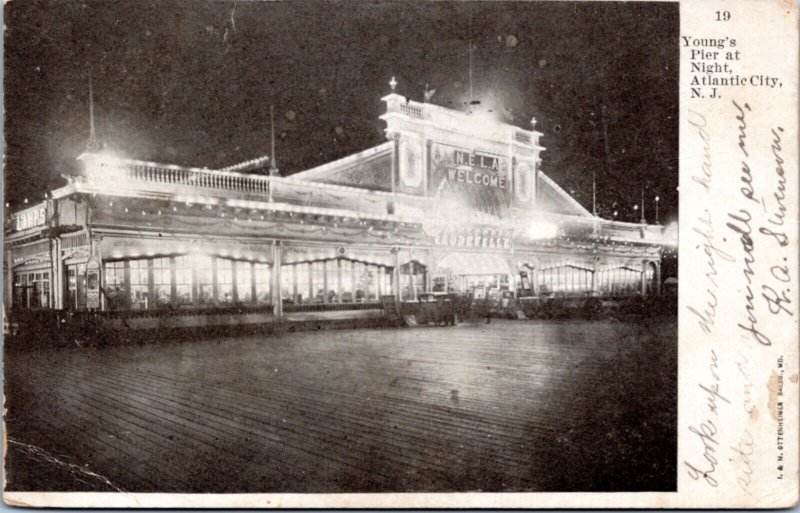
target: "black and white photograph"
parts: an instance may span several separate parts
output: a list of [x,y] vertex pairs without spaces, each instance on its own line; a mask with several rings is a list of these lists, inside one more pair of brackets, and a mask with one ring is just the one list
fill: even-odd
[[679,3],[669,2],[471,1],[15,0],[4,5],[4,228],[3,237],[4,491],[9,492],[205,493],[676,492],[678,485],[678,387]]

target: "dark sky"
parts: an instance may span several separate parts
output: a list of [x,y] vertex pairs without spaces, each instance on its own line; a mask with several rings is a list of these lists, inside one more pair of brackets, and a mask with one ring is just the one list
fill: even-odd
[[[426,82],[438,91],[432,103],[463,109],[468,93],[470,31],[474,45],[473,94],[488,108],[513,112],[514,124],[527,128],[534,115],[544,136],[543,170],[591,209],[592,170],[596,170],[600,213],[609,218],[616,209],[621,220],[639,219],[632,206],[639,202],[641,185],[647,187],[647,217],[653,221],[653,196],[661,195],[661,221],[677,216],[678,5],[673,3],[557,2],[324,2],[134,1],[16,0],[5,5],[6,199],[18,207],[26,197],[39,200],[46,189],[64,184],[61,174],[74,172],[88,136],[88,75],[93,75],[98,138],[117,155],[214,169],[269,153],[269,105],[274,103],[278,130],[278,161],[284,175],[299,171],[384,142],[381,100],[393,75],[398,79],[398,92],[420,101]],[[608,141],[604,139],[603,120],[607,123]]]

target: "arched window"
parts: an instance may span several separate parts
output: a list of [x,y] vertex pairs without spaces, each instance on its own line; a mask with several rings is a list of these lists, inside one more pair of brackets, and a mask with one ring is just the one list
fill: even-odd
[[641,281],[642,271],[628,266],[618,266],[604,269],[598,273],[598,284],[601,294],[605,296],[615,297],[635,295],[641,293]]
[[378,301],[381,294],[391,294],[391,268],[381,265],[343,257],[338,257],[282,264],[281,272],[281,294],[284,302],[288,304],[331,303],[353,303]]
[[104,262],[104,292],[107,307],[112,310],[165,308],[198,305],[231,305],[235,303],[246,305],[271,305],[271,264],[197,254],[111,261]]
[[540,269],[538,274],[539,278],[538,284],[540,295],[556,295],[565,296],[584,295],[591,292],[592,288],[592,278],[593,270],[573,264],[564,264]]

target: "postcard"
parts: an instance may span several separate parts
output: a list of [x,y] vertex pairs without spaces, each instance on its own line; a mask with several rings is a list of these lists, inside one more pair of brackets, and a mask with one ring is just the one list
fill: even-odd
[[790,1],[355,1],[15,0],[4,5],[3,456],[4,502],[20,507],[264,508],[786,508],[798,502],[798,289],[798,5]]

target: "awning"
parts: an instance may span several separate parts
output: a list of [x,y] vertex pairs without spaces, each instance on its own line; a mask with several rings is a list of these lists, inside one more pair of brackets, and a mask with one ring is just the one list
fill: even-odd
[[49,263],[50,259],[50,240],[42,240],[40,241],[22,246],[16,246],[6,247],[6,253],[10,254],[13,267],[32,264]]
[[247,260],[263,262],[272,262],[272,251],[271,242],[258,243],[242,242],[230,240],[212,239],[200,237],[189,239],[182,239],[142,237],[121,237],[105,236],[101,242],[101,251],[104,260],[148,258],[170,255],[178,255],[196,253],[240,260]]
[[393,264],[392,255],[388,249],[378,250],[372,250],[361,248],[355,248],[345,245],[340,245],[333,242],[328,245],[322,246],[307,246],[296,244],[287,244],[282,247],[282,263],[284,264],[342,258],[375,265],[392,266]]
[[510,269],[507,262],[499,255],[483,253],[451,253],[438,262],[438,268],[440,271],[447,270],[456,275],[481,275],[510,274]]

